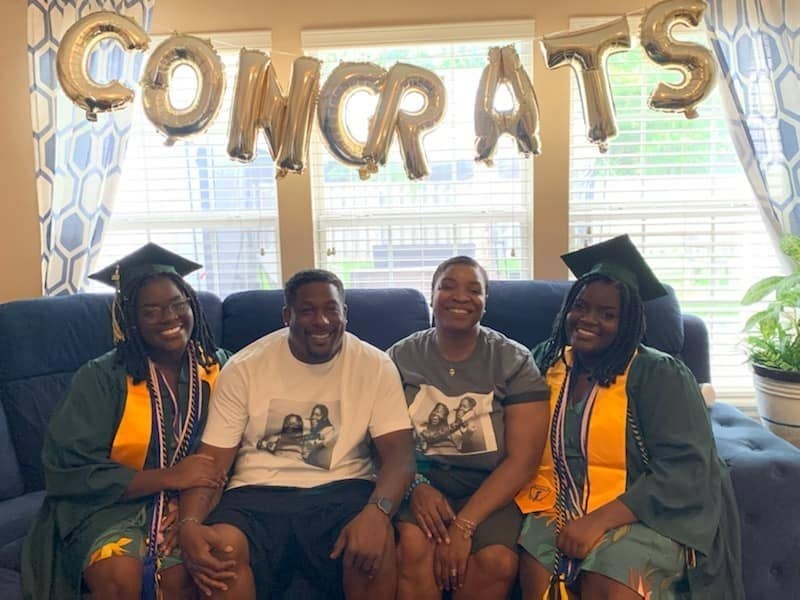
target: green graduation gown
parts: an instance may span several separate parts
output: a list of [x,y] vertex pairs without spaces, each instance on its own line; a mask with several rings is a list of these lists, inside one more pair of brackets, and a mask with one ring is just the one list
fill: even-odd
[[642,345],[630,368],[626,390],[631,410],[649,456],[649,464],[645,464],[629,423],[626,433],[627,489],[619,498],[644,525],[696,552],[696,566],[687,570],[692,600],[739,600],[744,598],[741,569],[740,524],[732,483],[725,463],[718,457],[707,409],[691,371],[681,361],[654,349]]
[[[112,351],[82,366],[75,375],[66,398],[60,403],[52,415],[42,452],[47,494],[23,546],[22,569],[24,599],[41,600],[49,599],[68,600],[80,598],[82,570],[87,553],[97,536],[114,524],[133,518],[143,507],[149,507],[153,496],[128,500],[121,499],[135,473],[134,469],[111,460],[110,453],[117,429],[123,414],[127,392],[126,372],[123,366],[116,363],[116,351]],[[180,373],[177,398],[180,409],[184,414],[188,403],[188,365]],[[199,433],[204,426],[211,389],[207,383],[203,381],[201,422],[197,425]],[[158,468],[156,442],[152,435],[144,469]],[[170,403],[165,402],[165,420],[170,423],[172,411]],[[222,365],[229,354],[221,350],[216,355]],[[175,451],[172,436],[168,436],[169,453]],[[193,446],[200,444],[198,434]]]

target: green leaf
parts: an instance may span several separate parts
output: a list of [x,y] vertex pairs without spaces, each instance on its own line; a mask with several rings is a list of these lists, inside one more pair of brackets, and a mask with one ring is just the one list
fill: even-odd
[[750,305],[763,299],[768,294],[774,291],[784,279],[784,276],[773,276],[761,280],[752,285],[747,291],[742,299],[741,303],[744,305]]
[[800,236],[792,234],[785,234],[780,241],[780,247],[782,252],[788,257],[793,260],[796,264],[800,263]]
[[761,325],[768,320],[772,320],[774,322],[774,326],[777,326],[777,320],[775,312],[771,307],[751,315],[747,321],[743,329],[747,331]]

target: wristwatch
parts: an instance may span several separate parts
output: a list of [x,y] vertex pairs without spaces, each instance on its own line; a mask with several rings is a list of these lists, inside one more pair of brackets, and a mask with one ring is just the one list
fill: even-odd
[[393,503],[391,499],[384,497],[376,497],[369,500],[368,504],[375,504],[379,510],[385,514],[385,515],[390,516],[393,508]]

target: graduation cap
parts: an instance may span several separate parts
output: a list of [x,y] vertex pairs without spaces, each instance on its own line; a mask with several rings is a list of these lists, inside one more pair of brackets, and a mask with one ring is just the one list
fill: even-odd
[[87,277],[113,287],[116,291],[112,313],[112,322],[115,343],[125,339],[124,330],[121,326],[124,322],[124,313],[121,305],[128,299],[130,292],[130,285],[145,276],[159,274],[176,274],[180,276],[184,276],[200,268],[200,265],[151,242]]
[[561,258],[576,277],[581,277],[588,274],[596,273],[624,283],[638,290],[639,294],[643,301],[651,300],[666,295],[667,291],[658,280],[627,234],[565,254]]
[[162,273],[170,273],[184,276],[200,268],[200,265],[151,242],[87,277],[106,284],[122,291],[127,291],[128,283],[147,275]]

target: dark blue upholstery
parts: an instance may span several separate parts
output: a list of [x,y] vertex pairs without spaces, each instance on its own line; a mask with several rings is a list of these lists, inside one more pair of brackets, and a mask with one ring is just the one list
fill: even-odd
[[[550,335],[555,318],[571,285],[569,281],[490,281],[485,315],[482,321],[485,325],[501,332],[531,349]],[[710,381],[707,336],[703,322],[699,318],[682,314],[673,289],[668,286],[668,295],[645,303],[646,332],[645,343],[658,349],[683,359],[701,383]],[[701,327],[702,335],[695,336],[705,341],[704,352],[695,352],[684,347],[685,328]]]
[[[416,331],[427,328],[429,324],[429,312],[424,296],[415,289],[354,289],[346,291],[346,302],[348,307],[347,330],[373,345],[384,350],[392,344]],[[225,299],[223,321],[224,333],[222,344],[226,349],[237,351],[265,334],[283,327],[282,309],[284,302],[282,290],[266,291],[247,291],[230,295]]]
[[728,405],[717,402],[711,410],[713,428],[719,452],[730,468],[740,513],[743,543],[744,582],[748,598],[800,598],[800,450],[774,435],[755,421],[741,418],[741,412]]
[[[5,600],[19,598],[19,558],[20,536],[41,501],[42,474],[38,455],[50,413],[63,396],[75,370],[87,360],[112,349],[109,315],[110,296],[79,295],[14,302],[0,305],[0,343],[5,350],[0,356],[0,596]],[[800,452],[731,407],[718,403],[711,413],[721,456],[730,464],[742,514],[745,582],[748,598],[789,598],[800,589],[800,563],[797,559],[800,536]],[[484,323],[531,347],[548,336],[569,282],[497,281],[491,283]],[[422,295],[414,290],[348,290],[348,329],[364,340],[384,349],[400,338],[429,325],[429,309]],[[283,302],[281,291],[250,291],[231,295],[222,302],[212,294],[199,294],[216,338],[227,348],[236,351],[265,333],[283,327],[281,313]],[[682,314],[674,294],[647,304],[648,343],[683,358],[700,382],[709,380],[708,334],[701,319]],[[296,579],[286,597],[295,600],[314,598],[307,581]]]

